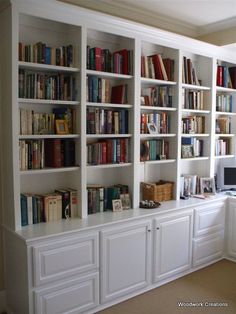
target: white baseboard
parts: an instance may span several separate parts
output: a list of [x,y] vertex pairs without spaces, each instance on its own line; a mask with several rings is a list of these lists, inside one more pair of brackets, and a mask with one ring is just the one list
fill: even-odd
[[6,291],[2,290],[0,292],[0,312],[5,311],[6,311],[6,305],[5,292]]

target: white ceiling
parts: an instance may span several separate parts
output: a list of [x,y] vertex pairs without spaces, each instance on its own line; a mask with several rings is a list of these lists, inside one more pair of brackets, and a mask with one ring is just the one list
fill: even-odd
[[162,28],[182,34],[194,37],[205,34],[226,29],[230,27],[236,27],[236,0],[60,0],[60,1],[72,3],[77,5],[126,18],[143,23]]

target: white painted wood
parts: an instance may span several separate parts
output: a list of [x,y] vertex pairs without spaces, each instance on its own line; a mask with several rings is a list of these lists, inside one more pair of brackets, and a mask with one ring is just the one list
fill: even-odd
[[98,254],[98,233],[90,233],[92,234],[79,237],[69,238],[63,241],[63,240],[40,245],[36,245],[32,248],[33,252],[33,258],[32,262],[34,274],[34,285],[37,286],[63,278],[67,278],[76,274],[97,269],[99,265]]
[[193,222],[192,215],[192,211],[187,212],[174,216],[168,216],[161,218],[156,218],[154,226],[155,231],[154,236],[154,252],[153,275],[153,281],[156,282],[175,275],[175,274],[180,273],[185,271],[191,267],[192,245],[192,226]]
[[43,314],[70,313],[72,314],[83,313],[99,305],[99,278],[98,273],[92,273],[86,275],[75,278],[65,281],[61,284],[56,284],[46,288],[38,289],[34,290],[35,308],[35,314]]
[[217,260],[223,256],[224,238],[224,234],[222,231],[215,234],[213,234],[199,238],[193,240],[193,266],[199,266],[199,265],[208,263]]
[[150,284],[151,249],[151,221],[143,220],[142,222],[129,224],[124,224],[117,227],[101,231],[101,281],[101,303],[105,303],[146,287]]
[[187,84],[183,83],[182,86],[183,88],[193,90],[203,90],[207,91],[205,90],[210,90],[210,87],[197,85],[189,84]]
[[119,104],[103,103],[87,102],[86,104],[87,106],[96,107],[112,108],[125,108],[129,109],[133,107],[133,105],[125,104]]
[[64,138],[79,138],[79,135],[77,134],[72,134],[58,135],[54,134],[56,135],[19,135],[19,139],[47,139]]
[[30,99],[18,98],[18,103],[21,104],[32,104],[39,105],[43,104],[52,105],[77,105],[80,103],[77,101],[70,101],[54,100],[36,99]]
[[32,170],[20,171],[20,175],[28,175],[41,174],[45,174],[65,172],[69,172],[76,171],[80,169],[79,167],[64,167],[60,168],[48,168],[36,170]]
[[80,70],[77,68],[60,66],[56,66],[52,65],[35,63],[19,61],[18,64],[19,68],[29,70],[37,70],[49,72],[69,72],[67,73],[73,72],[77,72]]
[[194,237],[200,237],[198,236],[208,235],[216,232],[221,231],[224,229],[225,221],[225,206],[223,202],[215,202],[217,203],[212,203],[211,205],[199,207],[198,208],[194,210]]
[[90,70],[88,70],[86,71],[87,75],[93,75],[99,77],[111,78],[116,79],[131,79],[134,77],[131,75],[118,74],[116,73],[105,72]]
[[148,106],[140,106],[140,109],[145,111],[146,110],[161,111],[176,111],[177,109],[173,107],[164,107]]
[[140,80],[142,85],[163,85],[168,86],[175,85],[178,83],[171,81],[167,81],[163,80],[153,79],[141,77]]
[[209,114],[210,112],[210,110],[203,110],[189,109],[182,109],[182,112],[185,113],[185,112],[188,113],[196,113]]
[[235,258],[236,258],[236,204],[234,200],[229,202],[228,214],[227,221],[227,226],[226,224],[227,230],[227,254],[232,257]]

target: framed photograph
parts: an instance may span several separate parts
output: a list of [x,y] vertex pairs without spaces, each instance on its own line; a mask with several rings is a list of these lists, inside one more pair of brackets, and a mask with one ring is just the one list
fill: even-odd
[[56,130],[56,134],[63,135],[63,134],[67,134],[69,133],[67,121],[65,120],[55,120]]
[[131,203],[129,194],[120,194],[120,197],[122,205],[123,210],[126,210],[131,208]]
[[153,134],[157,133],[157,128],[155,124],[153,123],[147,123],[147,128],[149,132],[149,134]]
[[194,157],[194,153],[193,146],[191,145],[182,145],[181,148],[181,154],[182,158],[192,158]]
[[113,201],[112,199],[112,203],[113,211],[115,212],[122,211],[123,209],[121,199],[114,199]]
[[200,190],[202,194],[215,194],[215,185],[214,178],[200,178]]

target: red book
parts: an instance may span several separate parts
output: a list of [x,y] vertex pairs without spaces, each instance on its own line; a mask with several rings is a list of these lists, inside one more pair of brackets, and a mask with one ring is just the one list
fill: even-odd
[[102,149],[101,147],[102,151],[102,158],[101,162],[102,164],[106,164],[107,162],[107,146],[106,142],[102,142],[101,145]]
[[236,67],[230,67],[229,70],[229,72],[232,84],[232,88],[235,89],[236,89]]
[[118,51],[119,52],[116,52],[120,54],[122,58],[121,65],[121,74],[126,74],[127,76],[128,72],[128,53],[127,49],[125,49]]
[[112,87],[111,96],[111,103],[116,104],[123,104],[124,102],[124,93],[125,85],[117,85],[119,86],[114,86]]
[[217,69],[217,86],[222,86],[223,84],[223,70],[222,66],[219,66],[218,64]]
[[101,61],[101,48],[97,47],[95,47],[94,50],[95,66],[96,71],[100,71],[102,70]]
[[45,166],[48,167],[56,167],[54,168],[62,167],[61,152],[61,140],[59,139],[45,139]]
[[163,80],[163,76],[160,62],[158,55],[157,54],[155,55],[149,56],[152,58],[153,66],[154,64],[155,78],[158,79]]
[[107,163],[111,163],[112,161],[112,140],[107,140],[106,144],[107,146]]

